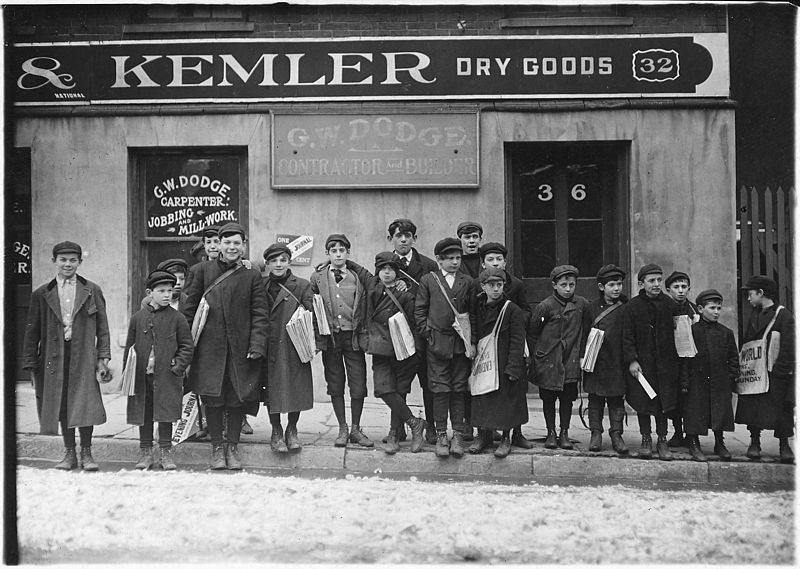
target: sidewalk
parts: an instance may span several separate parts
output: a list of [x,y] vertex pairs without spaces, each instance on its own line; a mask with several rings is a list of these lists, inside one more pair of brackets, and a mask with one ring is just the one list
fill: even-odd
[[[590,433],[577,416],[579,402],[575,403],[570,432],[576,450],[570,451],[544,449],[546,435],[540,399],[536,394],[528,394],[529,420],[522,431],[536,446],[531,451],[514,447],[507,459],[497,460],[489,450],[480,455],[466,455],[461,459],[435,457],[433,445],[425,445],[422,452],[413,455],[408,449],[409,442],[401,443],[401,451],[392,457],[383,453],[381,441],[388,431],[389,411],[380,399],[368,396],[364,406],[361,429],[376,443],[374,448],[355,447],[337,448],[332,445],[338,433],[338,426],[329,401],[316,401],[313,409],[301,414],[297,430],[304,449],[296,453],[276,454],[268,447],[271,429],[266,411],[262,406],[257,417],[247,417],[254,430],[254,435],[243,435],[240,450],[245,467],[284,470],[290,473],[302,470],[369,475],[380,474],[506,478],[544,482],[600,483],[653,482],[749,489],[793,489],[795,468],[778,462],[778,442],[769,431],[762,433],[762,461],[754,464],[744,457],[749,441],[749,433],[743,425],[736,425],[736,432],[725,434],[726,445],[733,456],[732,462],[721,462],[713,453],[714,434],[700,438],[709,463],[692,462],[687,448],[673,449],[673,462],[636,460],[636,454],[640,441],[635,413],[629,408],[624,437],[633,457],[622,459],[611,449],[606,416],[602,451],[594,454],[588,451]],[[102,462],[134,462],[138,444],[138,428],[125,423],[126,399],[118,394],[105,394],[104,400],[108,421],[94,429],[94,457]],[[61,437],[40,435],[33,390],[29,384],[19,383],[16,388],[17,453],[20,458],[60,459],[63,449]],[[176,448],[176,460],[179,465],[206,465],[210,457],[210,444],[206,441],[187,441]],[[422,413],[421,392],[416,383],[407,400],[416,416]]]

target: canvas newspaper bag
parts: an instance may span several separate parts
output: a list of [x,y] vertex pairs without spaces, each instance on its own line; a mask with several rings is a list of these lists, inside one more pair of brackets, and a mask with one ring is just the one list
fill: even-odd
[[[769,389],[769,373],[777,353],[775,349],[771,350],[773,357],[769,357],[767,348],[769,335],[783,306],[778,306],[774,316],[760,339],[749,341],[743,345],[739,355],[740,365],[740,374],[736,381],[737,394],[746,395],[766,393]],[[773,342],[780,340],[776,338]]]
[[498,335],[506,309],[511,302],[507,300],[502,307],[491,333],[480,339],[477,346],[477,354],[473,362],[469,383],[470,393],[474,396],[489,393],[499,389],[499,374],[497,353]]
[[455,318],[452,326],[464,343],[465,347],[465,353],[468,358],[472,358],[474,356],[471,339],[471,327],[469,313],[459,313],[454,306],[441,281],[435,273],[431,273],[454,314]]

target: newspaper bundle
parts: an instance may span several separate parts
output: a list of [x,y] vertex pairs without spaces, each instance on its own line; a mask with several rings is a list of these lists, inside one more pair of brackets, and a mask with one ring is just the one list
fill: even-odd
[[318,294],[313,295],[313,304],[314,314],[316,318],[320,335],[330,335],[331,333],[330,327],[328,322],[322,297]]
[[131,346],[129,350],[122,376],[120,393],[125,396],[133,396],[135,393],[135,380],[137,360],[135,346]]
[[695,345],[691,329],[692,322],[689,316],[684,315],[674,317],[674,336],[675,346],[679,357],[686,358],[694,357],[697,353],[696,345]]
[[594,327],[590,329],[583,358],[582,370],[590,373],[593,372],[595,364],[603,342],[604,336],[604,331]]
[[388,319],[389,330],[395,354],[397,360],[405,360],[416,352],[414,337],[406,318],[402,312],[399,312]]
[[302,363],[306,363],[312,360],[316,352],[316,347],[313,323],[313,317],[312,312],[299,305],[286,325],[286,330]]

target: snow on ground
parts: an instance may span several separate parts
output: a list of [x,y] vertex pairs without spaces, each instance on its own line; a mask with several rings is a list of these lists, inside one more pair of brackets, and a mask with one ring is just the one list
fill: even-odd
[[696,490],[646,490],[618,486],[594,487],[565,487],[531,484],[516,486],[475,483],[400,481],[373,478],[307,479],[241,473],[120,471],[94,473],[62,472],[22,466],[18,470],[18,532],[22,563],[132,562],[363,563],[444,563],[474,561],[482,564],[509,563],[597,563],[792,564],[794,560],[794,492],[755,493]]

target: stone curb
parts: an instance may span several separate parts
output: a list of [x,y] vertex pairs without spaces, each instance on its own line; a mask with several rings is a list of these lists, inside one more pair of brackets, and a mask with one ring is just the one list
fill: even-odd
[[[498,460],[489,452],[479,455],[466,454],[460,459],[453,457],[438,459],[429,447],[417,454],[404,449],[394,455],[387,455],[379,445],[373,448],[319,446],[307,445],[300,452],[284,454],[273,453],[268,444],[243,443],[240,447],[240,455],[245,467],[274,470],[290,475],[302,471],[328,472],[332,474],[382,475],[479,478],[502,479],[548,483],[621,484],[671,484],[687,486],[774,490],[794,490],[795,467],[776,463],[718,462],[700,463],[682,460],[668,462],[604,456],[586,456],[559,454],[539,454],[535,451],[513,451],[506,459]],[[18,458],[59,460],[64,452],[61,437],[18,434],[16,448]],[[134,464],[139,441],[95,438],[93,442],[93,457],[100,462],[124,462]],[[193,442],[180,445],[174,450],[177,464],[207,466],[210,458],[210,444]]]

